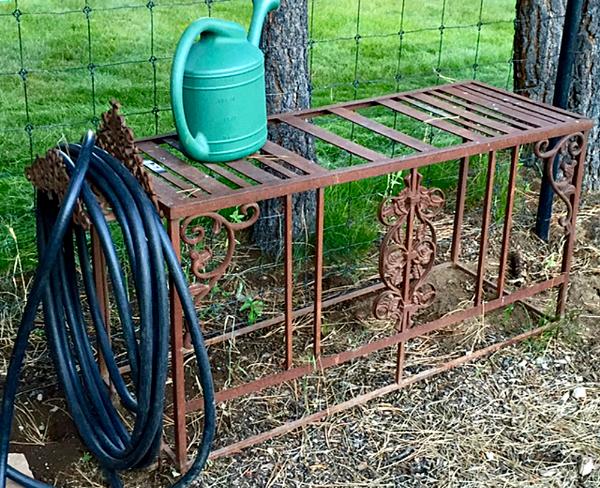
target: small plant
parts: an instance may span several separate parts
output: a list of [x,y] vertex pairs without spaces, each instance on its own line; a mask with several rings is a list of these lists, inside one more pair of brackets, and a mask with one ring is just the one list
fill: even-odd
[[514,304],[509,304],[503,311],[503,318],[502,320],[505,327],[506,327],[510,324],[513,313],[515,308]]
[[92,454],[86,451],[81,457],[80,460],[81,463],[87,463],[91,461],[92,459]]
[[240,223],[244,220],[244,216],[240,211],[239,207],[236,207],[233,212],[229,215],[229,220],[233,223]]
[[[558,323],[553,327],[549,328],[540,334],[524,341],[524,345],[528,351],[537,355],[544,354],[550,346],[552,341],[557,338],[559,331],[559,325]],[[539,327],[546,325],[550,322],[547,318],[541,317],[538,324]]]
[[264,302],[255,298],[251,297],[246,297],[246,298],[240,309],[241,312],[247,311],[248,323],[253,325],[258,319],[262,315],[264,307]]
[[244,283],[240,282],[237,288],[236,297],[238,301],[243,302],[240,308],[240,312],[247,312],[248,324],[254,324],[262,315],[264,308],[264,302],[258,299],[254,296],[245,295],[243,292]]

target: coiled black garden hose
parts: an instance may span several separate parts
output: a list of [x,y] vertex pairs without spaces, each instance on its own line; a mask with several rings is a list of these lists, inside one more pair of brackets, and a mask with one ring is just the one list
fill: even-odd
[[[169,350],[169,321],[168,278],[172,279],[180,299],[197,358],[204,401],[204,430],[197,456],[187,473],[172,486],[187,487],[201,471],[208,457],[215,429],[214,393],[208,356],[185,278],[159,215],[138,182],[122,163],[94,145],[94,133],[89,131],[82,145],[69,145],[60,151],[70,177],[68,188],[60,206],[40,191],[37,196],[36,214],[39,263],[16,338],[4,388],[0,419],[0,488],[4,488],[7,477],[27,487],[40,488],[51,486],[30,478],[7,465],[7,461],[15,401],[21,368],[39,304],[43,303],[45,330],[54,364],[72,416],[82,440],[101,465],[112,488],[123,486],[117,472],[146,466],[156,460],[161,442]],[[105,328],[96,294],[85,230],[73,224],[72,217],[78,197],[82,200],[101,243],[127,350],[133,387],[130,391],[119,371]],[[139,319],[134,321],[126,277],[116,251],[106,219],[90,185],[105,196],[121,229],[131,269],[131,284],[134,289]],[[102,377],[94,355],[93,344],[102,352],[114,388],[123,405],[135,416],[132,431],[128,430],[112,402],[109,389]],[[94,339],[89,337],[78,283],[82,283],[94,329]]]

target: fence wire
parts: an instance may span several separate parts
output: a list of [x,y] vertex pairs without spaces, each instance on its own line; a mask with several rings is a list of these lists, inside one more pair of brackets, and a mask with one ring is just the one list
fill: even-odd
[[[200,16],[222,17],[248,24],[252,5],[251,0],[126,0],[0,0],[0,160],[0,188],[5,202],[0,202],[0,260],[12,262],[16,249],[13,233],[23,241],[22,249],[32,249],[31,191],[23,176],[23,167],[61,139],[77,140],[85,128],[97,126],[101,114],[113,97],[121,102],[129,125],[139,137],[173,130],[169,94],[169,75],[172,56],[177,41],[186,26]],[[475,78],[506,88],[512,88],[512,47],[515,17],[515,0],[439,0],[428,2],[409,0],[309,0],[309,62],[313,105],[329,103],[461,79]],[[549,17],[543,20],[548,29],[561,28],[561,17]],[[353,224],[354,210],[348,204],[346,221],[336,220],[338,226]],[[366,190],[357,188],[351,194],[355,196]]]
[[[107,106],[106,90],[98,90],[98,79],[103,73],[120,71],[114,82],[130,89],[121,89],[126,114],[137,118],[132,123],[140,136],[171,128],[170,107],[166,96],[172,49],[176,40],[172,37],[197,16],[234,13],[237,18],[248,16],[250,0],[142,1],[40,1],[15,0],[0,3],[0,49],[5,60],[0,70],[1,86],[5,96],[0,99],[0,139],[24,135],[28,144],[26,154],[21,147],[4,149],[3,160],[28,160],[46,147],[49,134],[76,135],[86,126],[98,124],[98,114]],[[314,99],[320,101],[326,99],[335,101],[451,79],[487,77],[490,81],[510,88],[513,58],[509,52],[487,55],[482,45],[482,36],[497,26],[514,24],[514,1],[494,2],[482,0],[428,2],[427,11],[439,10],[439,18],[423,14],[421,25],[415,19],[417,2],[392,0],[377,2],[366,0],[309,0],[310,24],[310,68]],[[353,6],[353,31],[348,33],[327,14],[345,11]],[[371,18],[367,27],[364,19],[372,12],[383,18],[398,14],[396,29],[387,31]],[[63,60],[44,59],[45,44],[59,47],[66,32],[70,41],[63,47]],[[476,13],[471,22],[460,23],[450,16],[459,3]],[[107,40],[118,44],[132,42],[130,28],[139,30],[134,36],[135,46],[128,52],[118,48],[113,56],[105,50]],[[45,95],[42,85],[54,81],[60,85],[60,100],[56,100],[55,115],[49,114],[53,90]],[[330,70],[323,76],[323,64],[329,61],[328,50],[335,50],[337,56],[334,62],[341,67],[350,66],[350,78],[344,69]],[[468,52],[461,65],[446,66],[445,61],[451,51]],[[139,89],[148,94],[143,103],[128,107],[127,100]],[[416,72],[410,66],[425,54],[431,55],[431,64]],[[395,59],[395,71],[382,70],[372,60]],[[84,51],[84,63],[63,63],[74,54],[69,50]],[[500,43],[509,50],[512,43],[510,27]],[[389,52],[366,56],[363,51],[391,47]],[[173,29],[157,28],[159,14],[161,23],[171,22],[178,27]],[[71,41],[71,30],[81,30],[82,38],[77,42]],[[149,73],[142,86],[132,77],[145,72]],[[74,86],[74,80],[80,83],[82,74],[88,78],[87,87]],[[36,31],[45,25],[50,35],[45,38]],[[490,8],[498,3],[507,5],[507,9]],[[138,48],[144,38],[147,44],[141,53]],[[19,91],[14,89],[15,79],[22,85]],[[99,34],[99,29],[110,32],[110,36]],[[487,76],[485,70],[492,70],[495,76]],[[142,15],[146,17],[146,27],[140,20]],[[127,19],[135,19],[134,25],[128,25]],[[464,40],[456,43],[456,36],[463,36]],[[413,44],[426,53],[410,48]],[[46,95],[51,101],[39,102]],[[324,31],[334,35],[323,36]],[[450,34],[454,39],[449,45]]]

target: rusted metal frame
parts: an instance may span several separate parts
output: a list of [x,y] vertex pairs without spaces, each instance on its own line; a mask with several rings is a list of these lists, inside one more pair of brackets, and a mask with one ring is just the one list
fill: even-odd
[[396,98],[396,101],[399,101],[407,106],[416,108],[426,114],[431,118],[438,118],[444,120],[450,120],[454,126],[468,130],[474,131],[473,133],[477,135],[481,135],[482,138],[490,137],[494,137],[498,135],[506,134],[506,132],[496,130],[471,121],[450,111],[439,108],[435,105],[413,98],[406,96],[401,96]]
[[211,452],[209,459],[215,459],[232,455],[244,449],[261,443],[265,441],[288,433],[296,429],[319,421],[329,416],[364,404],[372,400],[382,397],[418,382],[431,378],[438,374],[445,372],[463,364],[469,363],[502,349],[519,343],[527,339],[541,334],[553,328],[554,324],[548,324],[510,338],[446,362],[440,366],[434,367],[414,375],[405,378],[400,381],[355,397],[350,400],[331,406],[323,410],[289,422],[270,430],[247,438],[243,440],[215,450]]
[[471,110],[466,110],[434,96],[424,93],[411,96],[410,98],[415,98],[421,101],[439,108],[447,112],[459,116],[476,124],[480,124],[494,130],[494,131],[507,134],[510,133],[519,132],[520,129],[506,124],[488,117],[481,116]]
[[285,368],[289,370],[293,365],[293,268],[293,196],[289,194],[284,197],[284,264],[285,286],[285,347],[286,351]]
[[[520,304],[535,314],[541,317],[548,319],[554,319],[550,315],[532,304],[523,300],[519,300],[515,302]],[[476,279],[477,279],[477,273],[469,268],[461,262],[459,262],[454,265],[456,269],[457,269]],[[484,279],[483,283],[490,291],[497,292],[497,284],[487,279]],[[504,289],[503,292],[503,296],[509,295],[512,293]]]
[[469,167],[469,157],[464,157],[460,159],[459,178],[457,188],[457,192],[453,231],[451,253],[451,261],[456,264],[459,261],[461,250],[462,229],[463,225],[465,205],[467,190]]
[[264,185],[266,183],[286,181],[278,177],[255,166],[249,162],[244,160],[238,160],[236,161],[230,162],[224,164],[253,180]]
[[[431,87],[426,88],[421,88],[394,94],[372,97],[359,100],[320,106],[320,107],[301,110],[293,112],[293,115],[302,118],[308,118],[326,115],[331,109],[341,107],[351,110],[357,110],[377,105],[381,100],[389,100],[398,95],[404,95],[416,93],[427,92],[431,91]],[[441,88],[455,86],[461,86],[471,84],[470,80],[463,82],[458,82],[439,85],[435,88]],[[279,114],[276,114],[269,116],[269,121],[274,121],[280,118]]]
[[[110,311],[110,304],[108,298],[108,279],[106,271],[106,261],[97,232],[93,224],[90,228],[90,235],[92,251],[92,267],[97,299],[100,306],[100,314],[103,320],[109,341],[111,340]],[[105,382],[110,386],[110,380],[106,363],[100,348],[98,348],[98,362],[101,375]]]
[[[402,332],[365,344],[357,348],[332,355],[322,355],[312,364],[306,364],[281,372],[265,376],[259,379],[217,392],[215,396],[216,402],[220,403],[244,396],[289,381],[332,367],[337,366],[357,358],[369,355],[387,347],[391,347],[419,336],[447,327],[451,325],[498,309],[533,296],[543,291],[560,285],[567,279],[564,273],[550,279],[536,283],[528,287],[464,310],[453,312],[433,321],[407,329]],[[192,412],[201,409],[203,405],[203,399],[199,397],[186,403],[186,412]]]
[[359,144],[355,143],[314,124],[308,122],[300,118],[286,115],[279,118],[281,122],[314,136],[351,154],[357,156],[370,162],[375,161],[388,160],[389,157],[376,151],[374,151]]
[[[169,289],[171,332],[171,370],[174,411],[174,421],[175,455],[177,464],[182,473],[188,469],[187,451],[187,435],[185,411],[186,398],[185,385],[184,356],[184,326],[182,305],[173,282],[170,278]],[[181,249],[179,220],[167,220],[167,231],[178,260],[181,260]]]
[[447,121],[447,117],[437,118],[436,117],[394,100],[381,100],[379,104],[407,116],[432,126],[470,141],[476,141],[480,144],[486,137],[474,133],[463,127],[451,123]]
[[[233,331],[206,337],[204,343],[208,346],[220,343],[224,341],[233,339],[286,322],[286,314],[282,314],[277,316]],[[333,297],[322,301],[322,309],[324,309],[351,300],[380,291],[384,286],[381,282],[375,284]],[[300,317],[314,313],[314,305],[309,305],[293,311],[292,318],[294,320]]]
[[330,109],[330,113],[336,115],[390,139],[401,144],[421,152],[433,151],[437,150],[437,148],[422,141],[391,128],[356,112],[342,107],[338,107]]
[[261,150],[265,154],[280,160],[297,169],[306,174],[318,173],[317,174],[328,172],[324,168],[309,160],[289,150],[270,141],[267,141]]
[[486,181],[486,187],[484,201],[483,213],[477,272],[477,279],[474,302],[476,306],[482,304],[484,291],[483,286],[483,281],[485,278],[485,271],[488,248],[489,240],[489,235],[491,219],[491,213],[493,196],[496,165],[496,151],[491,151],[488,155],[488,165]]
[[505,210],[503,232],[500,257],[499,272],[497,282],[497,296],[501,297],[504,293],[506,274],[510,244],[510,236],[512,228],[514,201],[516,190],[516,180],[519,160],[520,146],[515,146],[512,150],[509,177],[507,191],[507,198]]
[[548,105],[525,96],[515,93],[506,91],[498,88],[491,85],[485,84],[477,80],[473,80],[470,84],[476,86],[481,89],[497,93],[504,96],[509,95],[513,98],[517,99],[530,105],[533,105],[545,112],[549,112],[553,114],[563,114],[568,120],[579,119],[584,119],[584,117],[580,115],[558,107]]
[[316,191],[316,225],[315,248],[315,274],[314,295],[313,338],[313,354],[317,360],[321,354],[322,298],[323,260],[324,215],[325,210],[324,203],[324,198],[325,188],[318,188]]
[[[511,116],[515,116],[528,121],[535,122],[538,126],[543,127],[565,122],[558,121],[554,118],[532,111],[520,105],[513,105],[508,97],[497,96],[479,91],[468,86],[461,87],[460,96],[467,94],[477,98],[478,103],[489,103],[494,109]],[[447,89],[448,92],[455,93],[452,89]]]
[[549,124],[548,121],[535,118],[518,110],[509,108],[498,103],[491,98],[484,98],[481,94],[477,95],[473,92],[468,91],[466,86],[456,88],[450,87],[436,91],[436,96],[443,96],[454,101],[460,101],[465,107],[480,111],[484,111],[495,117],[503,120],[514,125],[519,124],[523,130],[528,130],[545,126]]
[[150,141],[146,141],[138,144],[139,149],[153,159],[163,164],[179,175],[184,177],[208,193],[213,194],[231,194],[234,190],[230,188],[226,185],[210,177],[205,173],[200,172],[198,169],[183,161],[173,154]]
[[299,193],[319,187],[336,185],[410,169],[414,167],[418,168],[463,157],[480,154],[482,150],[501,150],[547,138],[557,137],[574,132],[593,128],[593,122],[587,118],[570,123],[558,124],[511,135],[500,136],[482,141],[475,141],[440,149],[436,152],[415,154],[329,171],[320,174],[304,175],[292,180],[282,180],[255,187],[236,190],[234,195],[212,196],[205,200],[199,201],[187,200],[171,208],[172,217],[181,217],[197,213],[199,208],[211,211],[247,203],[280,197],[288,193]]
[[501,112],[495,111],[488,106],[490,105],[482,105],[475,101],[477,97],[472,97],[472,101],[468,101],[465,96],[465,92],[461,93],[461,97],[454,95],[453,97],[449,92],[435,91],[430,93],[440,99],[455,105],[465,108],[471,113],[476,112],[492,119],[508,125],[518,130],[528,130],[534,127],[538,127],[542,124],[529,125],[513,118],[509,117]]

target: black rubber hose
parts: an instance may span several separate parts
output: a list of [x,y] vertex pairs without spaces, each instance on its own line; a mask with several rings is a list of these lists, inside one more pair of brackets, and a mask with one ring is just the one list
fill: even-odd
[[[199,475],[207,460],[214,435],[216,422],[213,385],[209,361],[193,303],[183,272],[158,214],[138,182],[122,163],[94,145],[94,135],[90,130],[82,145],[71,145],[61,148],[61,155],[71,179],[61,206],[41,192],[37,194],[36,217],[39,265],[35,275],[17,334],[5,382],[0,415],[0,488],[4,488],[7,477],[26,487],[45,488],[51,485],[30,478],[7,465],[14,406],[21,369],[39,305],[43,304],[44,326],[55,368],[71,414],[83,441],[102,467],[112,488],[123,486],[117,472],[147,466],[158,457],[162,435],[169,346],[169,277],[179,296],[198,362],[198,376],[204,397],[204,430],[197,456],[187,473],[172,486],[179,488],[186,487]],[[108,274],[126,345],[130,371],[131,391],[120,372],[106,332],[97,297],[85,230],[73,223],[72,216],[78,199],[82,200],[98,236],[106,261]],[[120,227],[131,273],[128,283],[105,217],[91,186],[106,198]],[[93,346],[104,356],[111,382],[122,404],[135,418],[131,431],[126,427],[111,399],[111,393],[100,373]],[[83,292],[94,330],[94,337],[90,337],[81,300]],[[136,302],[139,319],[133,320],[132,302]],[[130,289],[134,289],[135,299],[130,296]]]

